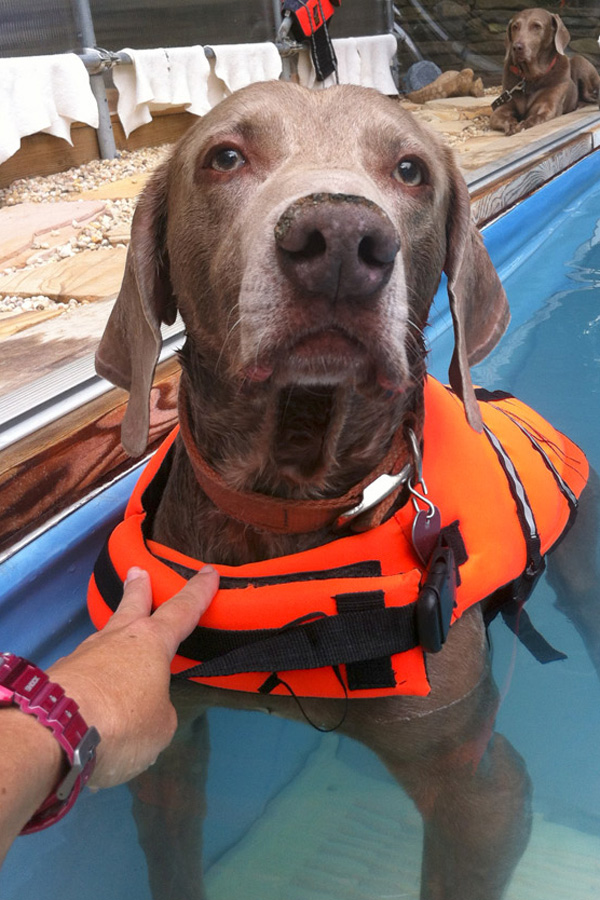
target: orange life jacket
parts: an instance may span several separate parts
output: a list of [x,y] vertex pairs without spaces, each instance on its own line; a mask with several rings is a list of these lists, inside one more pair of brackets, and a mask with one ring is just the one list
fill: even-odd
[[[423,475],[431,499],[441,513],[441,543],[453,550],[454,571],[443,576],[457,579],[449,606],[433,575],[415,553],[411,533],[416,511],[410,501],[382,524],[366,532],[343,537],[306,552],[235,567],[219,565],[220,589],[195,631],[181,645],[171,670],[203,683],[236,690],[327,697],[370,697],[393,694],[426,695],[429,691],[423,644],[427,650],[439,650],[449,625],[473,605],[489,597],[503,612],[520,609],[543,566],[543,557],[567,529],[589,474],[583,451],[530,408],[509,395],[478,390],[485,431],[477,434],[466,422],[462,403],[450,389],[428,376],[425,387]],[[120,601],[126,573],[133,564],[150,573],[155,607],[173,596],[203,563],[154,541],[144,532],[169,465],[169,452],[178,433],[176,428],[144,469],[121,521],[110,536],[91,577],[88,600],[94,626],[102,628]],[[434,590],[423,591],[431,581]]]

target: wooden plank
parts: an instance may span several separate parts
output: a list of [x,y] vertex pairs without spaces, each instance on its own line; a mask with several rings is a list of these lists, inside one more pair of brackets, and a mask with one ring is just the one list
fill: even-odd
[[[63,511],[131,466],[133,461],[125,454],[120,442],[120,428],[126,406],[127,395],[124,391],[113,389],[98,399],[0,453],[0,508],[4,512],[0,518],[0,554],[52,517]],[[179,363],[174,358],[159,366],[151,399],[150,449],[154,448],[177,422],[176,401],[179,378]]]
[[111,117],[115,142],[118,149],[135,150],[145,147],[158,146],[163,144],[176,142],[191,126],[199,121],[199,117],[186,112],[182,108],[153,112],[153,121],[134,130],[126,139],[120,120],[115,116]]
[[592,136],[584,133],[558,149],[553,150],[516,172],[511,172],[480,191],[475,191],[471,197],[472,212],[476,223],[481,226],[536,190],[549,180],[592,151]]
[[[0,188],[6,187],[19,178],[57,173],[100,158],[95,129],[81,123],[73,123],[71,130],[72,148],[66,141],[51,135],[40,133],[22,138],[20,149],[11,157],[0,165]],[[133,150],[177,141],[199,118],[187,112],[181,107],[154,112],[152,122],[137,129],[126,139],[117,114],[110,115],[116,144],[118,149]]]
[[21,148],[11,157],[0,165],[0,188],[7,187],[16,179],[39,175],[47,175],[63,171],[90,161],[99,158],[98,144],[95,129],[81,123],[74,123],[71,128],[72,146],[65,140],[49,134],[39,133],[21,138]]

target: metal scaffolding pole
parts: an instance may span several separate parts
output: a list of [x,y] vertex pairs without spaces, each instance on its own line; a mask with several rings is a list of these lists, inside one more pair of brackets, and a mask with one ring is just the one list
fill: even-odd
[[[116,157],[117,151],[111,121],[103,75],[101,71],[95,74],[90,74],[90,85],[98,106],[99,118],[99,125],[97,131],[97,137],[101,159],[112,159]],[[82,51],[96,47],[96,40],[89,0],[72,0],[73,11]]]

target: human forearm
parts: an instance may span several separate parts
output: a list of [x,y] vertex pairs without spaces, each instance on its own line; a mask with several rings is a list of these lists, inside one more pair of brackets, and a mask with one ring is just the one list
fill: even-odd
[[50,731],[43,726],[34,718],[15,708],[0,709],[0,865],[14,839],[50,793],[60,779],[66,758],[60,746]]
[[[152,764],[171,739],[176,726],[176,714],[169,697],[170,663],[180,642],[190,633],[209,604],[218,586],[218,574],[208,566],[176,595],[151,614],[152,602],[150,582],[145,572],[131,569],[125,585],[125,593],[119,608],[102,632],[92,635],[70,654],[49,668],[46,675],[79,707],[81,732],[76,734],[85,744],[85,723],[99,730],[101,741],[97,750],[95,768],[88,783],[92,787],[108,787],[127,781]],[[34,717],[11,705],[0,706],[0,864],[14,839],[46,800],[50,799],[42,814],[52,809],[53,793],[69,770],[67,757],[54,735]],[[9,681],[14,669],[4,668],[4,703],[14,703],[15,682]],[[32,679],[28,686],[32,691],[35,685]],[[72,733],[75,719],[69,722]]]

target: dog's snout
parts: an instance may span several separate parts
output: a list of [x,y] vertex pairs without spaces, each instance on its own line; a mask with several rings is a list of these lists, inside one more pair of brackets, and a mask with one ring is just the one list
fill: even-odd
[[303,294],[318,295],[327,299],[368,303],[389,280],[399,248],[397,232],[387,214],[373,202],[363,197],[341,194],[312,194],[293,203],[281,216],[275,228],[275,236],[279,265],[286,276]]

